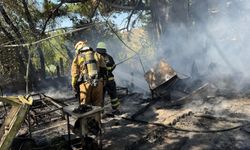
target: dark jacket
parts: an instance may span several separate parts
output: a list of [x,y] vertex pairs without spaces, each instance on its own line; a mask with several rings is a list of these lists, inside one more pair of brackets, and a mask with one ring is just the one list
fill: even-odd
[[107,71],[107,76],[108,78],[113,77],[114,77],[113,73],[112,73],[116,66],[114,61],[112,57],[106,53],[104,54],[103,55],[104,59],[106,63]]
[[114,77],[113,73],[112,73],[116,66],[115,63],[114,59],[111,57],[113,56],[111,56],[105,52],[100,52],[100,51],[98,48],[96,51],[103,56],[104,60],[106,64],[107,70],[107,75],[106,73],[108,79],[109,78]]

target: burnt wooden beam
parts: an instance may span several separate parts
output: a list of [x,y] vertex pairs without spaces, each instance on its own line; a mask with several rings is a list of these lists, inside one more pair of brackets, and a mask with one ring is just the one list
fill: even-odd
[[0,129],[0,150],[5,150],[9,149],[11,145],[13,140],[18,132],[22,124],[22,123],[25,119],[27,113],[29,109],[30,104],[25,103],[25,101],[30,102],[31,102],[32,105],[32,99],[28,99],[16,97],[0,97],[0,101],[6,102],[12,105],[12,107],[8,115]]

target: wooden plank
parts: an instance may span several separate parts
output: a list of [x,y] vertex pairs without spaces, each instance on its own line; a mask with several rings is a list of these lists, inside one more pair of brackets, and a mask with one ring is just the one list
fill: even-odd
[[3,126],[3,127],[5,130],[0,142],[0,150],[6,150],[10,148],[12,142],[20,128],[22,124],[29,109],[29,105],[21,105],[16,107],[17,109],[17,113],[15,113],[14,117],[10,118],[10,123],[7,129],[6,126]]

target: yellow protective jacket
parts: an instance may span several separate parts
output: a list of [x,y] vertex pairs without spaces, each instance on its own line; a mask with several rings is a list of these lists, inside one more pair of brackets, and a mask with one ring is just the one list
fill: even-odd
[[[83,65],[87,62],[86,61],[80,54],[77,54],[72,63],[71,70],[72,82],[72,86],[75,87],[75,86],[80,75],[80,74],[83,75],[87,73],[87,69],[85,65]],[[104,61],[103,55],[102,57],[99,53],[95,52],[94,53],[94,59],[96,60],[97,68],[97,69],[100,74],[100,69],[105,68],[106,68],[105,59]]]

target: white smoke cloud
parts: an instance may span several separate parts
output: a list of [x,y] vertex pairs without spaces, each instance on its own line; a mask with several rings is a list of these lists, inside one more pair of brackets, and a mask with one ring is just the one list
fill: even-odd
[[[206,75],[215,80],[225,82],[221,79],[230,77],[235,80],[234,83],[244,83],[249,79],[250,73],[249,68],[250,58],[249,60],[250,53],[249,49],[250,45],[249,39],[250,31],[248,27],[250,23],[249,11],[250,5],[250,1],[243,0],[239,1],[226,1],[211,1],[208,6],[208,18],[200,18],[195,21],[191,20],[192,24],[188,23],[187,24],[181,23],[168,23],[166,33],[162,36],[157,53],[159,57],[156,60],[156,61],[163,57],[169,62],[176,71],[187,75],[191,75],[191,69],[194,61],[198,68],[198,70],[201,74]],[[197,9],[190,7],[195,10],[191,11],[193,16],[204,17],[198,15],[207,9]],[[212,71],[208,69],[213,64],[214,68]],[[238,88],[242,86],[238,84]],[[244,78],[245,80],[240,82]]]

